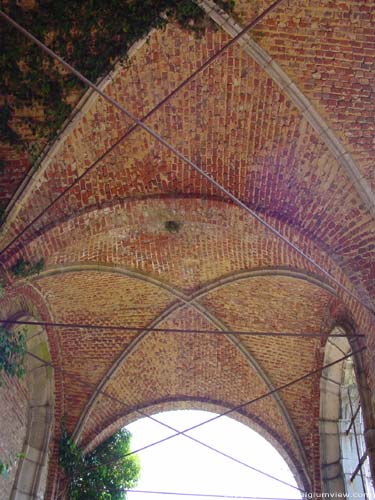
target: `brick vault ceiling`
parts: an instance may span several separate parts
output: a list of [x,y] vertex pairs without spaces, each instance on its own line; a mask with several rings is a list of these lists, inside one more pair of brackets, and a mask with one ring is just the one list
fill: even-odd
[[[61,322],[86,322],[142,328],[150,325],[195,328],[328,333],[333,324],[352,317],[363,331],[372,323],[363,308],[244,211],[225,200],[219,192],[144,132],[137,130],[44,216],[22,242],[6,253],[6,268],[21,255],[29,259],[46,258],[46,270],[26,284],[14,281],[8,291],[7,301],[19,295],[37,295],[49,312],[39,310],[39,316]],[[148,121],[148,125],[200,166],[367,303],[374,299],[374,221],[360,191],[307,117],[261,66],[240,47],[236,45],[166,104]],[[207,400],[230,407],[315,368],[322,354],[321,340],[277,339],[126,333],[98,334],[92,331],[50,328],[49,335],[56,347],[55,360],[63,371],[55,372],[58,383],[57,415],[67,414],[69,427],[87,444],[120,424],[125,412],[167,400]],[[267,18],[259,28],[260,44],[311,102],[352,157],[363,179],[371,186],[373,149],[373,90],[375,41],[368,28],[375,23],[364,2],[345,2],[345,8],[331,8],[337,2],[296,2],[286,4]],[[122,134],[132,123],[101,98],[92,97],[59,139],[15,203],[0,236],[3,247]],[[223,30],[209,30],[201,40],[171,25],[164,32],[152,32],[149,42],[135,52],[128,67],[117,67],[104,86],[105,91],[139,117],[144,115],[229,38]],[[245,411],[286,450],[305,483],[318,481],[317,442],[319,407],[319,378],[312,378],[282,393],[279,399],[268,398]],[[254,16],[254,2],[237,1],[237,14],[242,23]],[[124,403],[108,405],[105,397],[94,391],[99,386]],[[179,232],[169,233],[164,227],[168,219],[182,223]],[[89,383],[84,387],[73,377],[80,377]]]

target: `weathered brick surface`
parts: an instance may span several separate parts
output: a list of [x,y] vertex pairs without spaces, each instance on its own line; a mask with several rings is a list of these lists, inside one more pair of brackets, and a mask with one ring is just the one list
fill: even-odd
[[9,478],[0,477],[0,498],[4,500],[9,499],[19,460],[18,460],[17,455],[22,452],[24,441],[26,435],[28,412],[28,403],[27,390],[25,380],[19,380],[4,376],[2,379],[2,385],[0,388],[0,420],[1,424],[0,429],[0,458],[4,463],[11,464],[11,468],[9,474]]
[[[50,305],[59,321],[70,323],[81,323],[109,325],[125,325],[137,327],[145,326],[173,300],[170,295],[153,286],[118,275],[90,272],[61,275],[58,279],[54,277],[38,280],[38,286],[48,299]],[[63,371],[62,375],[64,387],[68,388],[64,398],[64,413],[67,417],[67,425],[72,431],[83,409],[84,405],[97,385],[116,358],[135,336],[133,332],[108,332],[72,328],[68,329],[54,329],[63,353],[59,366]],[[81,384],[81,379],[87,384]]]
[[[325,275],[253,218],[233,205],[215,200],[202,200],[194,198],[150,198],[145,200],[134,200],[121,203],[71,219],[66,223],[57,225],[40,237],[35,239],[23,248],[22,255],[32,260],[43,254],[48,266],[80,264],[114,264],[155,276],[188,292],[220,277],[243,270],[266,267],[285,266],[320,275],[322,281],[326,281]],[[352,285],[341,269],[311,240],[300,234],[297,230],[273,217],[264,216],[264,220],[291,241],[298,241],[298,248],[306,253],[344,285],[350,288]],[[165,228],[165,221],[175,219],[181,223],[180,231],[174,234],[168,233]],[[18,257],[16,253],[9,263],[15,262]]]
[[[139,129],[49,212],[24,239],[1,259],[6,269],[21,255],[28,259],[46,258],[46,272],[27,283],[8,276],[7,293],[2,303],[3,318],[27,309],[35,317],[60,321],[144,327],[159,320],[160,325],[195,328],[214,328],[208,317],[228,328],[269,331],[310,331],[328,333],[337,322],[352,320],[358,332],[367,335],[366,369],[371,388],[375,391],[375,340],[373,319],[363,305],[338,287],[312,265],[248,215],[228,201],[206,181]],[[252,59],[238,47],[234,47],[156,113],[147,123],[242,200],[367,304],[374,298],[374,222],[342,166],[293,103]],[[266,384],[244,356],[251,354],[275,387],[321,365],[324,340],[239,338],[242,352],[225,337],[149,334],[115,366],[121,355],[136,342],[137,333],[102,332],[48,328],[52,359],[55,364],[56,438],[62,414],[68,414],[68,429],[78,431],[82,444],[97,444],[134,414],[135,409],[171,403],[210,402],[226,408],[241,403],[266,391]],[[311,101],[354,158],[364,178],[371,184],[373,149],[374,10],[367,1],[310,1],[294,0],[284,4],[267,18],[254,35]],[[101,99],[93,100],[35,176],[3,229],[1,240],[4,245],[118,138],[131,122]],[[152,33],[150,40],[135,53],[128,68],[117,68],[105,91],[141,117],[229,38],[221,31],[209,31],[200,41],[170,25],[165,32]],[[280,394],[306,455],[313,490],[320,489],[319,450],[319,375]],[[301,475],[303,459],[284,416],[274,400],[269,397],[244,411],[287,452]],[[241,23],[249,20],[269,2],[238,0],[236,10]],[[125,404],[110,403],[100,394],[93,400],[94,388],[102,387]],[[167,219],[182,222],[179,233],[169,234],[163,225]],[[57,473],[55,452],[50,464],[50,496]],[[12,178],[1,193],[8,197],[17,179]]]
[[[57,274],[36,276],[32,281],[49,305],[54,318],[58,321],[120,325],[146,326],[170,307],[180,302],[180,290],[194,293],[197,300],[231,329],[242,328],[266,331],[324,331],[348,312],[327,309],[335,298],[332,293],[307,282],[314,269],[237,209],[217,201],[151,199],[110,207],[84,215],[51,229],[32,242],[26,249],[26,256],[46,255],[47,270],[57,266]],[[228,406],[251,398],[234,394],[234,402],[223,389],[233,387],[225,378],[228,370],[234,372],[239,384],[246,386],[248,374],[221,366],[218,373],[206,373],[202,367],[216,365],[217,353],[199,344],[183,348],[186,338],[177,338],[173,342],[160,336],[163,349],[148,341],[151,336],[142,341],[141,361],[134,363],[134,373],[126,361],[122,369],[130,378],[125,384],[116,380],[127,380],[120,369],[107,385],[111,393],[126,403],[125,408],[99,397],[87,423],[83,428],[84,436],[92,436],[101,429],[100,439],[115,428],[115,423],[135,407],[141,407],[169,398],[194,398],[220,402]],[[68,415],[68,427],[73,430],[98,384],[115,361],[134,338],[134,334],[59,329],[54,331],[62,353],[58,365],[64,369],[61,413]],[[252,353],[275,386],[317,367],[317,343],[304,340],[243,340],[244,349]],[[281,396],[301,440],[310,464],[310,474],[317,489],[319,484],[318,435],[319,378],[285,392]],[[287,443],[292,457],[299,457],[289,435],[280,436],[276,431],[281,429],[278,413],[264,408],[258,413],[250,414],[259,422],[260,415],[267,413],[269,420],[263,423],[269,431],[276,432],[279,442]],[[300,237],[299,245],[345,283],[349,284],[342,272],[308,240]],[[167,234],[162,223],[173,214],[183,214],[184,224],[178,234]],[[244,273],[256,269],[270,270],[275,276],[243,279]],[[366,318],[359,315],[360,307],[346,297],[345,301],[364,326]],[[202,327],[202,320],[196,320],[190,309],[190,323],[196,328]],[[294,268],[305,271],[304,280],[293,278]],[[102,264],[101,271],[91,270],[84,265]],[[288,229],[288,236],[294,238],[298,235],[284,225],[278,229]],[[226,340],[220,339],[216,347],[225,350]],[[147,282],[148,276],[158,279],[159,286]],[[193,350],[183,362],[182,353],[189,349]],[[291,273],[290,277],[277,275],[278,270]],[[228,283],[220,285],[216,280],[225,277]],[[188,256],[196,254],[200,259],[191,261]],[[316,418],[306,419],[306,410]],[[192,372],[185,371],[190,359]],[[74,267],[69,271],[71,265],[82,266],[80,271]],[[76,378],[89,382],[83,386]]]
[[[230,408],[250,400],[267,392],[268,388],[229,340],[224,337],[206,336],[191,334],[166,335],[151,333],[126,358],[105,388],[105,391],[122,401],[123,405],[110,401],[104,396],[99,396],[93,408],[81,439],[88,444],[99,431],[107,430],[107,425],[113,431],[112,423],[118,420],[117,425],[121,425],[121,418],[135,408],[145,407],[165,401],[184,400],[209,401],[223,404]],[[253,418],[256,423],[266,428],[279,443],[279,447],[287,445],[293,461],[298,454],[290,432],[273,398],[266,398],[244,409],[244,414]],[[166,327],[189,328],[193,327],[210,328],[209,323],[190,310],[184,309],[161,324]]]
[[[329,294],[318,290],[317,287],[303,281],[281,276],[249,278],[214,290],[206,295],[201,301],[217,317],[236,330],[287,332],[301,333],[306,332],[325,332],[322,328],[322,319],[330,299]],[[300,377],[316,368],[316,356],[319,351],[320,339],[292,338],[283,338],[245,337],[239,339],[269,376],[274,386],[278,387],[293,379]],[[282,391],[280,395],[285,404],[302,440],[312,468],[314,468],[314,455],[316,447],[313,437],[318,431],[317,422],[314,418],[306,419],[306,415],[313,415],[315,402],[314,393],[314,378],[310,378]]]
[[[29,393],[26,387],[26,380],[24,379],[18,382],[13,379],[2,391],[0,395],[0,416],[2,424],[2,434],[0,438],[0,444],[1,452],[0,459],[4,458],[3,452],[8,453],[13,457],[22,450],[26,434],[29,404]],[[17,287],[7,288],[5,296],[1,299],[1,319],[23,316],[44,321],[52,321],[51,312],[43,298],[35,288],[25,283],[19,283]],[[55,421],[60,423],[62,415],[63,387],[60,372],[54,372],[54,393],[53,397]],[[46,328],[50,353],[53,360],[58,363],[60,359],[60,350],[58,340],[51,329]],[[5,496],[0,498],[9,499],[8,495],[11,490],[16,469],[14,468],[10,479],[0,484],[6,492]],[[55,442],[51,442],[50,457],[53,457]]]
[[[373,3],[368,1],[347,0],[343,1],[317,0],[308,3],[301,0],[285,2],[258,26],[258,41],[269,52],[312,102],[329,122],[332,127],[354,155],[364,177],[374,189],[373,157],[375,145],[374,140],[375,82],[375,40],[374,31],[375,15]],[[242,0],[237,3],[237,10],[243,22],[249,21],[254,15],[248,0]],[[269,2],[261,1],[256,4],[260,12]]]
[[27,172],[29,171],[30,165],[25,155],[21,153],[18,153],[9,147],[0,145],[0,159],[4,162],[2,167],[0,170],[0,194],[1,208],[4,208],[9,202],[22,181]]
[[[48,266],[80,264],[113,264],[148,275],[187,291],[191,291],[226,275],[258,268],[281,267],[300,269],[318,276],[324,283],[328,279],[311,264],[238,208],[212,200],[205,201],[187,198],[175,199],[171,198],[138,200],[121,203],[71,219],[66,223],[58,225],[34,240],[24,248],[23,255],[33,260],[44,255]],[[327,270],[341,283],[353,292],[358,293],[339,267],[311,241],[296,230],[274,218],[264,216],[266,221],[292,241],[298,243],[298,247],[311,257],[323,268]],[[358,326],[367,332],[372,319],[358,302],[331,282],[331,286],[335,289],[358,322]],[[176,234],[166,233],[164,222],[172,217],[182,222],[181,231]],[[16,254],[11,262],[16,260]]]
[[[334,256],[358,287],[364,286],[370,294],[373,286],[371,263],[373,256],[371,219],[346,174],[302,115],[259,66],[238,48],[234,47],[163,107],[147,123],[235,194],[260,212],[271,214],[301,230]],[[102,206],[125,197],[165,194],[194,194],[200,196],[220,195],[214,188],[160,145],[145,132],[137,131],[101,165],[91,173],[62,201],[46,215],[39,227],[90,207]],[[166,32],[153,34],[150,43],[138,50],[129,69],[120,68],[106,88],[108,93],[138,116],[142,116],[203,60],[228,39],[222,32],[209,32],[200,42],[171,26]],[[7,232],[4,242],[56,196],[125,130],[129,120],[100,98],[74,127],[59,150],[54,154],[48,167],[39,177],[32,194]],[[359,244],[362,249],[360,255],[356,250]],[[181,45],[190,50],[180,51]]]

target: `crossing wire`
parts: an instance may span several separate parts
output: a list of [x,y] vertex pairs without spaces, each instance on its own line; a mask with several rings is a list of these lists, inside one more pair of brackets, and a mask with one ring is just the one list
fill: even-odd
[[[283,0],[277,0],[267,8],[234,37],[227,42],[184,80],[171,92],[154,106],[147,114],[142,117],[141,121],[144,122],[149,118],[168,101],[183,88],[217,59],[220,55],[241,38],[250,30],[256,26],[259,22],[280,4]],[[134,124],[126,130],[124,134],[116,141],[103,153],[79,176],[66,188],[22,230],[16,236],[4,249],[0,251],[0,257],[29,229],[56,203],[61,199],[90,172],[108,155],[134,131],[138,128],[138,124]],[[24,35],[30,37],[30,34],[3,12],[0,9],[0,16],[12,24],[18,29],[20,28]],[[31,38],[37,45],[45,47],[34,37]],[[54,56],[52,50],[49,55]]]
[[297,500],[299,499],[291,498],[269,497],[255,496],[233,495],[216,494],[192,493],[159,491],[143,490],[127,490],[127,489],[123,492],[130,493],[152,494],[161,495],[172,495],[185,497],[200,498],[225,499],[250,500]]
[[[363,306],[373,315],[375,315],[375,311],[365,302],[313,259],[285,236],[264,219],[254,210],[249,207],[203,170],[146,124],[114,99],[101,90],[101,89],[43,43],[4,12],[0,10],[0,15],[8,22],[38,46],[45,52],[64,66],[67,70],[73,74],[111,104],[122,112],[130,119],[134,122],[133,131],[137,125],[173,153],[177,157],[196,171],[215,187],[230,199],[237,205],[242,208],[273,234],[281,240],[326,277],[332,281],[343,291]],[[227,48],[245,34],[244,30],[237,35],[232,39],[218,51],[219,55]],[[0,253],[0,258],[4,253],[26,229],[24,228]],[[263,17],[280,3],[283,0],[278,0],[262,13]]]
[[266,337],[318,338],[365,338],[364,334],[339,333],[335,334],[316,332],[258,332],[250,331],[228,330],[191,329],[187,329],[152,327],[141,327],[118,325],[110,325],[88,324],[35,321],[10,319],[8,320],[0,320],[4,325],[17,325],[38,326],[60,328],[93,330],[120,331],[144,333],[145,332],[187,334],[231,335],[245,336]]
[[[266,477],[286,486],[302,491],[301,489],[246,463],[206,443],[184,433],[184,431],[179,431],[175,428],[150,415],[139,409],[135,410],[141,417],[149,419],[176,433],[159,441],[127,454],[120,456],[117,455],[115,460],[110,460],[101,464],[109,465],[115,463],[125,457],[139,452],[166,441],[178,435],[182,435],[194,442],[232,461]],[[85,386],[91,386],[96,390],[95,384],[89,383],[50,362],[47,362],[35,354],[27,352],[28,355],[41,362],[45,365],[53,368],[65,374],[70,378]],[[122,406],[127,407],[126,403],[114,396],[102,390],[97,390],[97,394],[100,394],[114,402],[118,403]],[[94,465],[86,468],[86,470],[96,469],[99,465]]]
[[[265,472],[255,468],[187,434],[186,433],[208,424],[232,413],[243,410],[244,408],[292,386],[314,375],[322,372],[322,371],[364,351],[367,347],[363,347],[327,364],[326,364],[284,384],[272,389],[261,395],[246,402],[225,411],[200,423],[180,431],[139,409],[134,410],[142,417],[147,418],[175,432],[176,433],[149,444],[115,459],[110,460],[100,465],[109,465],[118,461],[127,456],[135,454],[170,440],[178,436],[182,435],[199,444],[231,460],[272,479],[302,492],[305,491],[300,488],[285,482]],[[96,390],[96,385],[83,380],[75,375],[70,373],[62,368],[57,366],[30,352],[27,352],[28,355],[41,362],[45,365],[49,366],[75,380],[82,385],[87,386],[91,386]],[[128,404],[116,397],[102,390],[97,390],[97,393],[102,395],[110,400],[119,404],[129,411]],[[88,466],[88,470],[95,470],[99,465]]]

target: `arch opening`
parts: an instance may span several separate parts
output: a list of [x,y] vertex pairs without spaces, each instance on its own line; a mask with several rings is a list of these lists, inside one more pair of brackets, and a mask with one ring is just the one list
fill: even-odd
[[[171,409],[152,415],[153,420],[141,417],[126,427],[132,434],[132,449],[137,450],[155,441],[166,439],[158,445],[139,452],[141,467],[140,483],[134,490],[165,492],[159,494],[153,493],[151,497],[160,500],[166,497],[165,493],[174,500],[178,500],[181,496],[173,493],[215,495],[254,496],[265,496],[285,498],[301,498],[301,492],[294,475],[285,460],[272,444],[249,426],[245,419],[231,418],[227,416],[215,419],[219,415],[202,409]],[[220,454],[197,443],[194,438],[242,462],[235,462]],[[198,425],[198,427],[186,433],[188,437],[181,435],[168,439],[174,432],[171,428],[181,431]],[[136,500],[138,493],[129,491],[128,500]],[[199,424],[213,418],[210,423],[200,426]],[[162,427],[155,419],[171,427]]]
[[[370,464],[370,458],[365,436],[368,425],[369,409],[367,404],[366,392],[368,388],[361,375],[360,358],[356,355],[324,370],[321,379],[320,430],[321,462],[323,492],[333,494],[344,494],[351,498],[365,497],[374,500],[374,490]],[[356,349],[346,338],[333,338],[329,337],[325,349],[324,364],[329,364]],[[331,333],[345,333],[344,329],[337,327]]]
[[[47,336],[44,327],[30,325],[26,328],[14,327],[15,331],[23,330],[26,337],[27,354],[24,363],[26,374],[22,379],[7,378],[6,386],[0,395],[2,405],[1,416],[8,418],[4,425],[4,434],[1,439],[7,459],[13,463],[9,478],[2,478],[2,489],[10,500],[22,500],[27,498],[40,499],[44,498],[47,482],[49,447],[53,429],[53,369],[40,360],[51,361]],[[30,321],[35,320],[31,316],[18,314],[15,319]],[[17,441],[12,437],[17,435]]]

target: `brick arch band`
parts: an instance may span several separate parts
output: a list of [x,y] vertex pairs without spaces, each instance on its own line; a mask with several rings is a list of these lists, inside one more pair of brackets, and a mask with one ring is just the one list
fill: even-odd
[[[154,276],[158,280],[158,274],[152,271],[152,261],[142,262],[143,267],[139,268],[134,257],[114,252],[110,261],[106,252],[106,240],[103,236],[105,230],[116,232],[125,223],[128,230],[136,229],[134,218],[151,204],[151,209],[157,202],[162,206],[163,216],[158,215],[155,219],[144,216],[145,227],[160,231],[161,219],[171,215],[173,207],[178,206],[189,223],[200,224],[205,220],[205,210],[212,207],[221,211],[229,211],[232,224],[241,223],[249,238],[245,246],[246,255],[242,257],[237,265],[244,269],[255,269],[268,266],[270,268],[280,267],[301,269],[312,277],[317,275],[316,270],[311,264],[292,252],[287,253],[282,242],[266,232],[260,232],[259,241],[255,241],[252,248],[251,233],[259,229],[259,224],[250,217],[243,222],[238,208],[217,200],[204,201],[190,198],[149,198],[145,199],[129,199],[98,209],[91,209],[66,221],[57,222],[53,227],[46,228],[34,235],[19,254],[15,252],[8,264],[11,265],[21,254],[32,261],[42,254],[46,258],[47,270],[53,272],[58,268],[63,269],[67,266],[90,266],[93,271],[99,266],[107,266],[107,270],[124,267],[138,270],[152,280]],[[291,226],[271,217],[271,223],[279,226],[291,239],[300,237],[304,247],[322,268],[329,269],[332,275],[350,290],[354,290],[353,284],[343,270],[326,251],[306,236],[300,236]],[[330,286],[327,279],[318,276],[321,284],[326,283],[329,290],[335,288],[342,299],[352,312],[353,316],[358,315],[357,323],[368,323],[368,315],[361,304],[334,285]],[[220,242],[218,230],[225,231],[218,225],[211,225],[212,232],[208,237],[213,239],[210,243]],[[81,250],[81,246],[89,239],[94,248],[90,255]],[[211,268],[203,279],[203,283],[218,281]],[[63,237],[67,233],[77,245],[76,252],[71,250],[72,245],[67,245]],[[190,216],[189,210],[193,202],[201,211],[197,217]],[[228,266],[227,275],[221,276],[224,281],[238,271],[234,266]],[[175,275],[169,274],[164,282],[172,281]],[[236,251],[236,241],[233,241],[232,248]],[[170,252],[173,246],[162,249]],[[181,288],[181,282],[175,288]],[[124,213],[129,219],[124,219]],[[100,224],[100,230],[95,229]],[[171,272],[176,273],[173,267]],[[113,241],[117,241],[115,235]],[[117,240],[121,243],[121,237]],[[255,249],[255,254],[251,253]]]

